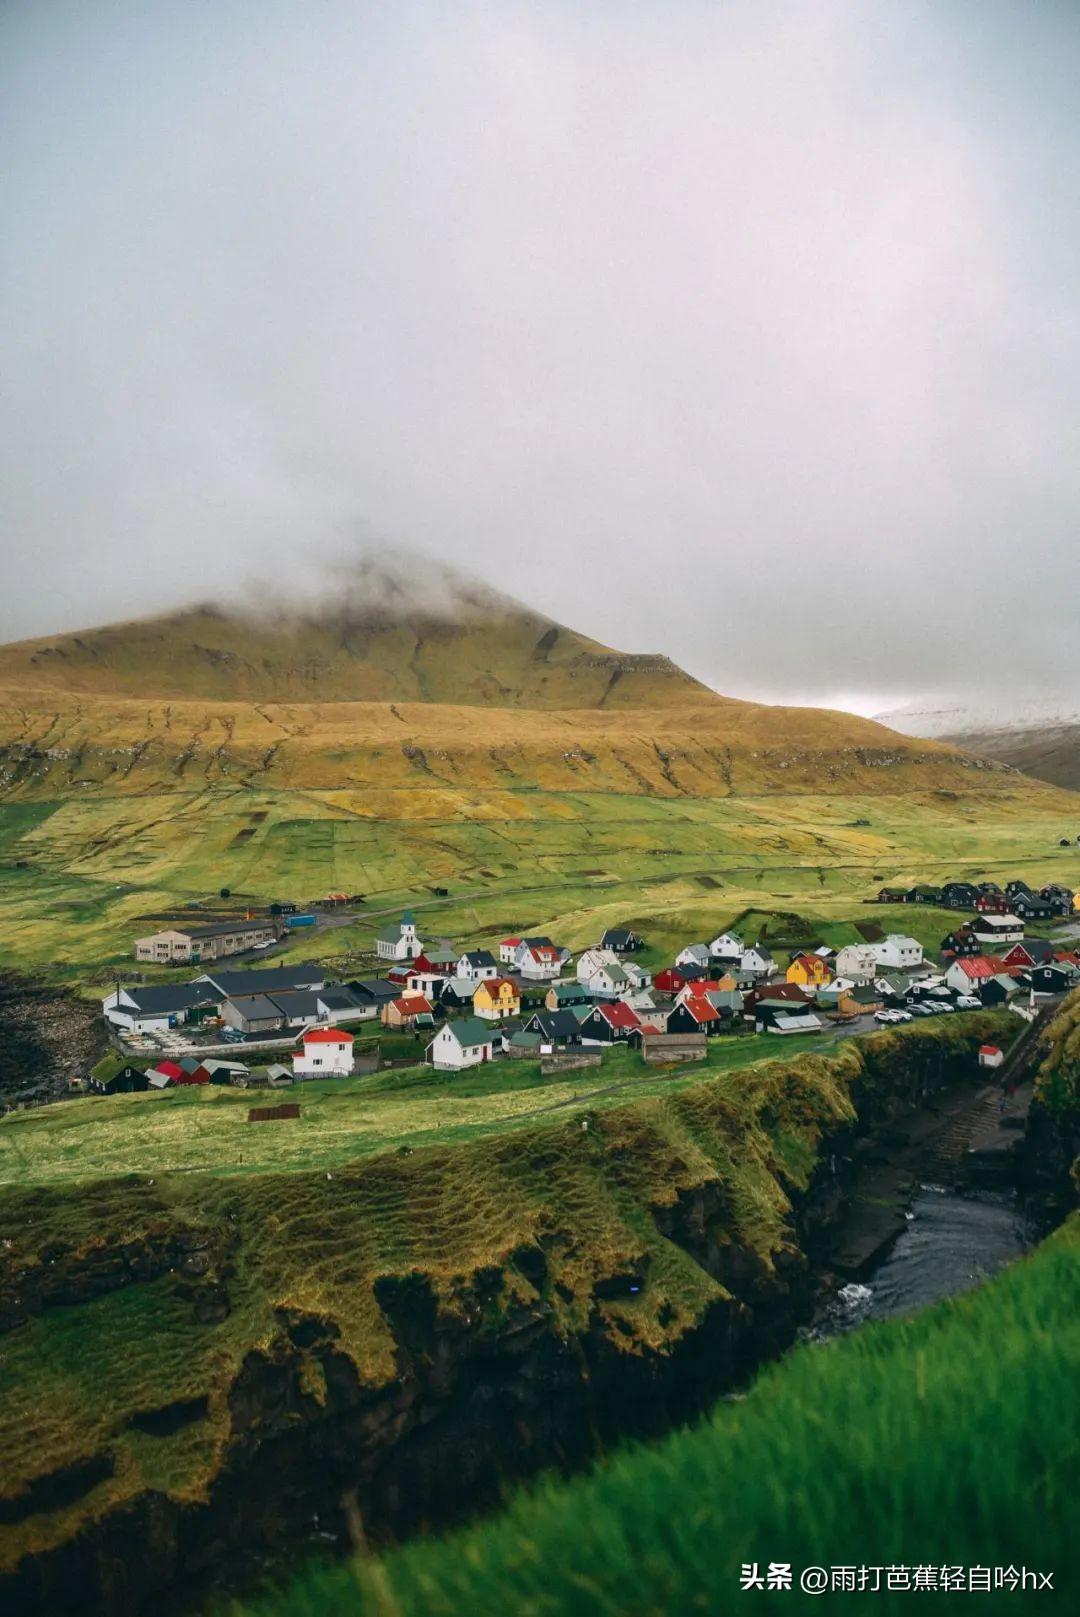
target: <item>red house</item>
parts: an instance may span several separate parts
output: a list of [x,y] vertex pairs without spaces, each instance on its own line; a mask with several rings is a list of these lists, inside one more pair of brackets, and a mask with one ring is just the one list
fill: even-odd
[[655,988],[660,992],[677,994],[681,992],[686,985],[687,979],[682,970],[674,966],[664,968],[656,973],[653,980]]
[[587,1017],[582,1020],[580,1030],[583,1043],[607,1043],[626,1042],[635,1036],[640,1037],[642,1029],[641,1022],[631,1007],[621,1001],[596,1005]]

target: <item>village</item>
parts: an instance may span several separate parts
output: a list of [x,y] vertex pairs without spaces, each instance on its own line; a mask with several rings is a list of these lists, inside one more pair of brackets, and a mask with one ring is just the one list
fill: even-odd
[[72,1091],[110,1093],[212,1083],[264,1088],[372,1072],[383,1064],[421,1065],[449,1074],[497,1060],[539,1059],[545,1073],[598,1064],[612,1046],[630,1046],[653,1066],[703,1060],[710,1040],[735,1033],[794,1038],[833,1032],[834,1037],[934,1016],[1005,1005],[1030,1019],[1038,1003],[1059,997],[1080,982],[1080,949],[1067,929],[1055,938],[1028,935],[1032,924],[1054,931],[1077,912],[1074,892],[1055,883],[1037,891],[1016,880],[880,889],[879,904],[927,905],[967,913],[932,956],[915,937],[856,922],[862,942],[773,952],[765,941],[730,930],[684,945],[668,963],[651,971],[643,962],[649,940],[629,928],[610,928],[577,955],[545,934],[510,935],[481,948],[457,950],[449,939],[422,934],[411,909],[379,930],[373,942],[378,974],[336,980],[321,963],[217,965],[216,960],[254,953],[318,918],[287,904],[273,905],[269,916],[166,931],[135,941],[136,960],[204,967],[185,982],[117,985],[101,1002],[111,1050],[89,1073],[72,1078]]

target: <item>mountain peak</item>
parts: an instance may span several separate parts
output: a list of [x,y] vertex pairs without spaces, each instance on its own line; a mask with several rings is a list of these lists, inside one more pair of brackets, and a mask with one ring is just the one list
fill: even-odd
[[0,646],[0,685],[141,698],[325,702],[349,701],[422,702],[544,709],[673,705],[721,700],[663,656],[619,652],[564,626],[487,586],[440,566],[362,563],[345,570],[322,594],[295,601],[262,591],[240,604],[205,602],[160,616]]

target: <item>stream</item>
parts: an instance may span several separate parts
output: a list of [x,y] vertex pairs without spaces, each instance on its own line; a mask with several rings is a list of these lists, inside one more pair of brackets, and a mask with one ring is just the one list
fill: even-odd
[[907,1226],[864,1282],[849,1282],[835,1294],[814,1326],[806,1334],[810,1339],[821,1340],[856,1329],[865,1323],[913,1312],[981,1284],[1026,1251],[1036,1236],[1013,1192],[954,1190],[927,1183],[920,1185],[912,1201]]

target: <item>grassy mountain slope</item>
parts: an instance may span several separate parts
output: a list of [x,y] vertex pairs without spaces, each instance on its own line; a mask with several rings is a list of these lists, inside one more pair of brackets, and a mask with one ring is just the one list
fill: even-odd
[[[805,1346],[762,1374],[744,1402],[720,1404],[707,1422],[656,1447],[622,1451],[582,1481],[549,1484],[515,1497],[503,1514],[451,1537],[410,1545],[378,1563],[310,1570],[281,1594],[243,1607],[263,1617],[452,1617],[527,1612],[533,1617],[653,1617],[656,1613],[731,1612],[756,1599],[802,1610],[908,1612],[919,1597],[912,1578],[890,1591],[883,1571],[880,1592],[827,1590],[821,1599],[799,1592],[798,1576],[804,1567],[932,1567],[940,1592],[942,1567],[1036,1568],[1051,1574],[1053,1592],[1005,1587],[974,1595],[983,1611],[1016,1612],[1037,1601],[1053,1610],[1075,1609],[1080,1568],[1071,1505],[1080,1438],[1077,1400],[1061,1395],[1072,1382],[1080,1349],[1080,1216],[986,1287],[907,1319],[873,1326],[824,1346]],[[772,1560],[794,1566],[794,1590],[741,1594],[740,1569],[756,1561],[763,1576]]]
[[382,603],[369,606],[345,599],[308,612],[271,609],[250,613],[201,606],[159,617],[33,640],[0,648],[0,685],[32,686],[63,693],[254,702],[438,702],[547,709],[707,703],[711,693],[663,657],[619,653],[500,596],[487,592],[453,600],[442,611],[425,602],[405,610]]
[[598,905],[647,915],[703,900],[718,888],[726,913],[773,897],[789,909],[837,888],[862,898],[882,879],[926,879],[956,863],[995,875],[997,860],[1013,861],[1005,873],[1078,880],[1080,857],[1057,858],[1057,840],[1076,816],[1074,799],[936,742],[910,739],[848,714],[737,702],[711,693],[663,659],[624,656],[551,623],[506,598],[460,588],[449,602],[400,601],[391,592],[358,607],[354,591],[332,610],[233,615],[203,609],[0,649],[0,919],[9,960],[36,969],[120,965],[145,922],[226,887],[253,904],[283,896],[309,901],[332,889],[364,893],[372,911],[429,901],[437,884],[471,903],[440,916],[441,929],[463,938],[529,921],[592,937]]

